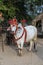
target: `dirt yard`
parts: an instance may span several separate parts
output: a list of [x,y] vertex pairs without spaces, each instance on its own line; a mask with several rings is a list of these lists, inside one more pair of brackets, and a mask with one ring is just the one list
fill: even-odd
[[2,52],[2,47],[1,46],[2,42],[0,42],[0,65],[43,65],[43,39],[38,39],[38,43],[37,41],[38,45],[38,49],[37,52],[32,51],[34,52],[30,52],[26,49],[29,47],[24,47],[23,51],[23,55],[21,57],[17,55],[17,50],[18,52],[17,46],[15,47],[14,45],[10,46],[12,45],[9,46],[4,44],[4,52]]

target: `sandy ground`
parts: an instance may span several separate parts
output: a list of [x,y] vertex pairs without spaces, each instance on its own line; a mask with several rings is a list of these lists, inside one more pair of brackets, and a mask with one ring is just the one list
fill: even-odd
[[15,45],[9,46],[4,44],[4,52],[2,52],[2,47],[1,46],[2,42],[0,42],[0,65],[43,65],[43,39],[38,39],[38,43],[37,41],[38,45],[38,51],[36,52],[30,52],[26,49],[29,47],[24,47],[23,51],[23,55],[21,57],[17,55],[17,51],[18,51],[17,47],[13,46]]

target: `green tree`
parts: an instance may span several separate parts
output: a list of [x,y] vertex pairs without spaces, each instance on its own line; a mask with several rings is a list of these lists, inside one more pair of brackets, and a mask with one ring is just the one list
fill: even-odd
[[24,6],[25,2],[24,4],[24,1],[20,0],[16,1],[18,0],[3,0],[4,5],[8,8],[8,16],[12,18],[15,16],[18,18],[16,19],[20,19],[24,17],[25,19],[27,14],[26,13],[26,8]]
[[[34,12],[33,5],[34,7],[34,3],[36,5],[37,4],[38,5],[43,4],[43,0],[0,0],[0,11],[1,9],[4,13],[2,14],[4,14],[6,18],[10,18],[8,17],[13,18],[15,15],[19,21],[20,19],[24,18],[33,20],[32,19],[32,16],[28,15],[26,11],[27,9],[27,8],[23,6],[27,3],[29,4],[30,2],[30,10]],[[28,7],[28,9],[29,9],[29,8]],[[8,13],[5,13],[6,12]]]

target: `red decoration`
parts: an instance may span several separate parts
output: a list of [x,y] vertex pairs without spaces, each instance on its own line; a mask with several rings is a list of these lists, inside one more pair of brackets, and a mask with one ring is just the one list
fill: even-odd
[[9,20],[9,24],[12,25],[17,25],[17,20],[15,19],[11,20]]
[[24,23],[28,21],[24,19],[20,21],[23,22],[24,22]]

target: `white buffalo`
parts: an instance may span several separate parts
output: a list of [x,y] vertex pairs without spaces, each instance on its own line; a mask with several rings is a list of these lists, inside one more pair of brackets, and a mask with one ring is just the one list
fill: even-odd
[[12,33],[13,32],[15,39],[16,42],[19,50],[19,54],[23,54],[22,53],[23,46],[25,42],[30,42],[29,52],[30,51],[31,51],[34,44],[35,42],[35,50],[37,50],[37,44],[36,46],[37,42],[36,44],[37,40],[37,28],[36,27],[31,25],[24,27],[20,24],[19,23],[17,27],[12,25],[9,27],[12,27],[7,29],[7,30],[11,29]]

